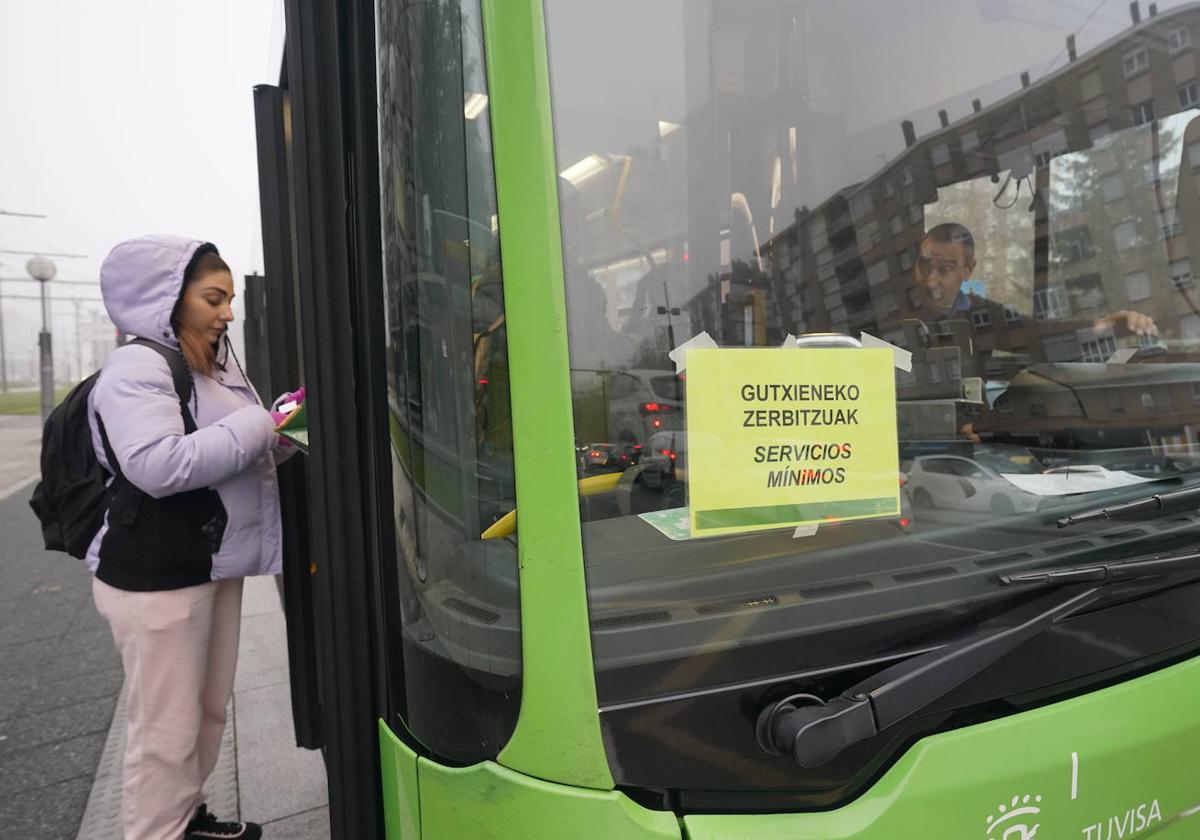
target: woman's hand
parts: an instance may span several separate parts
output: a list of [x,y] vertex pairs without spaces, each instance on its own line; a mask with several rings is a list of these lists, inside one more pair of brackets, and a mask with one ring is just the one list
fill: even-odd
[[300,388],[293,392],[284,393],[275,399],[270,408],[272,413],[281,413],[286,416],[297,407],[305,402],[306,394],[306,387],[302,385]]
[[[288,416],[304,403],[306,396],[306,389],[304,385],[295,391],[283,394],[273,402],[269,412],[270,413],[276,429],[286,420]],[[290,448],[293,443],[281,435],[276,442],[277,447]]]
[[306,389],[304,385],[295,391],[282,394],[271,404],[270,411],[277,426],[290,414],[297,408],[304,403],[306,395]]

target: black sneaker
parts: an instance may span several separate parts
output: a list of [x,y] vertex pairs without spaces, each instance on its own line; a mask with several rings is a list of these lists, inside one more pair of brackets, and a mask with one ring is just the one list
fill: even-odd
[[247,822],[223,822],[207,811],[207,805],[201,805],[185,830],[184,840],[260,840],[263,831],[259,825]]

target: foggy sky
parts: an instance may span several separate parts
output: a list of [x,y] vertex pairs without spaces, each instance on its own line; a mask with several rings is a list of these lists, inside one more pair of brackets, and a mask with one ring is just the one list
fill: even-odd
[[[0,249],[59,251],[89,255],[87,259],[56,259],[61,279],[97,281],[101,261],[116,242],[145,233],[173,233],[214,241],[232,267],[240,288],[242,275],[262,270],[252,92],[255,83],[277,83],[283,36],[282,0],[116,0],[102,4],[79,0],[0,0],[0,210],[47,214],[43,221],[0,215]],[[40,318],[36,302],[1,300],[10,357],[35,344]],[[62,302],[54,307],[55,348],[73,347],[74,305]],[[0,253],[0,278],[25,277],[26,256]],[[63,285],[52,293],[99,300],[99,290]],[[0,294],[37,294],[37,285],[0,282]],[[103,311],[100,303],[88,303],[82,310]]]

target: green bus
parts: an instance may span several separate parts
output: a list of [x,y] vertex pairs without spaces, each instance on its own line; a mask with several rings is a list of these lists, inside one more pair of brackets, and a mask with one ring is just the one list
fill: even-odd
[[[266,276],[248,279],[250,371],[265,393],[306,382],[311,450],[280,469],[288,552],[284,582],[297,743],[325,751],[333,837],[444,840],[463,838],[787,839],[1200,837],[1200,790],[1189,768],[1200,748],[1200,297],[1189,256],[1200,249],[1200,4],[985,0],[422,0],[286,0],[286,47],[279,83],[255,88]],[[823,400],[859,398],[851,371],[871,371],[861,404],[832,416]],[[746,401],[746,428],[712,432]]]

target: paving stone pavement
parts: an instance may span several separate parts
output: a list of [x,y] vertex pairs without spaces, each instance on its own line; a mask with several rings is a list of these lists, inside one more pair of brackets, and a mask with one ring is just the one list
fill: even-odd
[[76,836],[122,683],[121,664],[106,623],[96,612],[91,597],[91,576],[81,560],[42,550],[39,527],[27,503],[33,487],[28,486],[0,500],[0,820],[7,836],[41,840],[62,840]]
[[0,415],[0,444],[2,444],[0,460],[0,499],[6,497],[29,480],[38,470],[41,436],[41,422],[39,416],[10,415]]

